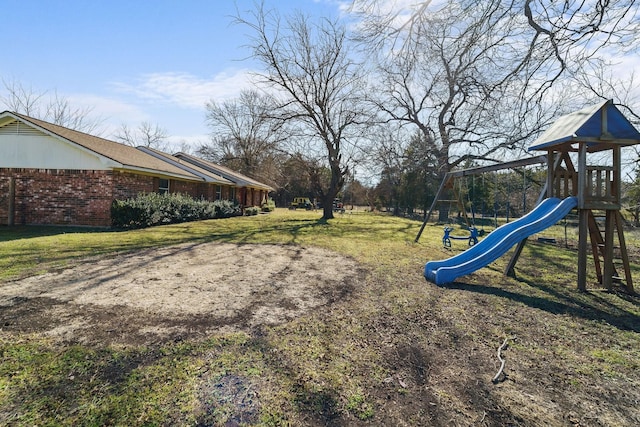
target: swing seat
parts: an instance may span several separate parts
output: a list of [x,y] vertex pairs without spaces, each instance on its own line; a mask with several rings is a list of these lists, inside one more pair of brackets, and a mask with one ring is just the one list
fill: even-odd
[[447,248],[451,248],[451,240],[468,240],[468,246],[473,246],[478,243],[478,231],[476,227],[469,227],[468,230],[471,234],[468,236],[454,236],[450,235],[450,232],[453,231],[453,227],[445,226],[444,229],[444,234],[442,239],[443,245]]

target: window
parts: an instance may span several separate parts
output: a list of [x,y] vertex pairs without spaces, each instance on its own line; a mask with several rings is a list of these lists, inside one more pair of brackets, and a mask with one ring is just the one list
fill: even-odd
[[158,193],[161,194],[167,194],[169,191],[169,180],[167,179],[159,179],[159,184]]
[[235,201],[236,199],[236,188],[234,187],[230,187],[229,190],[229,195],[228,199],[232,201]]
[[222,186],[220,185],[216,185],[215,194],[215,200],[220,200],[222,197]]

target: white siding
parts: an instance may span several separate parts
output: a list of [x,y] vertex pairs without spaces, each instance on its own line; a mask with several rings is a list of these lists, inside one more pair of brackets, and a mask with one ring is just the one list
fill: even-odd
[[105,158],[66,141],[51,136],[18,122],[14,122],[8,125],[0,127],[0,168],[66,169],[109,170],[117,164]]

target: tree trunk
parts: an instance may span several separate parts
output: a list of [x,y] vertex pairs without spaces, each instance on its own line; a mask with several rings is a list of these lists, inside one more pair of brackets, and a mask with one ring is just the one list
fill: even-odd
[[324,201],[323,204],[323,215],[322,219],[325,220],[333,219],[334,218],[333,211],[333,198]]

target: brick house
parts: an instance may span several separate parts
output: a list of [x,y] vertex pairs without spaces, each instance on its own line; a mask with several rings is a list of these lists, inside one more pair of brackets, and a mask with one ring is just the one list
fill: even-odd
[[234,183],[238,192],[236,197],[240,204],[246,206],[259,206],[264,203],[268,197],[268,192],[274,191],[273,187],[268,187],[268,191],[265,192],[265,185],[247,176],[228,168],[200,158],[183,153],[176,153],[174,156],[184,161],[230,181]]
[[113,200],[130,198],[144,192],[181,193],[208,200],[225,199],[236,199],[244,206],[260,205],[237,197],[246,193],[254,194],[251,201],[265,199],[272,188],[252,180],[252,186],[239,184],[197,164],[166,153],[141,147],[136,148],[12,112],[6,111],[0,114],[0,224],[35,224],[105,226],[111,226],[110,206]]
[[172,162],[178,161],[181,165],[210,174],[223,179],[233,184],[230,186],[225,186],[221,190],[230,192],[223,195],[224,199],[235,199],[243,206],[260,206],[268,200],[268,193],[275,190],[271,187],[257,181],[243,174],[218,164],[184,153],[177,153],[172,155],[156,150],[145,147],[139,147],[139,149],[163,159]]

